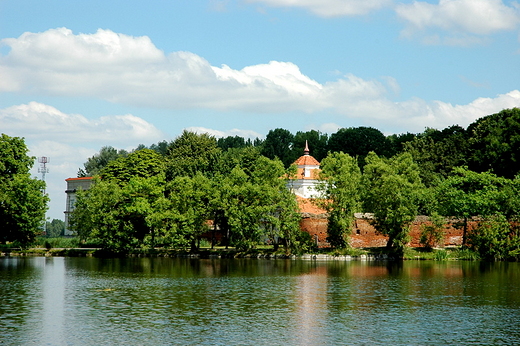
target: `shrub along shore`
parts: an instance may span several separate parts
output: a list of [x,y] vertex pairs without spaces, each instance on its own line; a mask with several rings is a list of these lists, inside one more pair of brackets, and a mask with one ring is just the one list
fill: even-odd
[[20,257],[35,256],[58,257],[99,257],[104,258],[135,257],[196,258],[205,259],[236,258],[271,259],[287,259],[348,261],[353,260],[369,261],[377,260],[381,261],[390,260],[437,260],[441,261],[454,260],[480,260],[478,253],[466,248],[456,247],[432,249],[416,248],[407,248],[403,256],[398,258],[385,247],[369,248],[354,248],[337,250],[331,249],[320,249],[313,252],[300,255],[287,254],[282,251],[276,251],[271,247],[259,248],[246,251],[241,251],[235,248],[216,247],[212,249],[202,247],[196,252],[185,250],[163,249],[137,249],[123,253],[115,253],[99,248],[78,248],[47,247],[41,246],[23,249],[4,247],[0,248],[0,257]]

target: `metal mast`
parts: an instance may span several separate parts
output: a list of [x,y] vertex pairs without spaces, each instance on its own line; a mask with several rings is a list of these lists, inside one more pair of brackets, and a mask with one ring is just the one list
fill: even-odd
[[[49,169],[45,165],[50,162],[50,158],[48,157],[43,156],[38,158],[38,162],[40,163],[40,167],[38,169],[38,173],[42,173],[42,181],[45,183],[45,177],[46,173],[49,173]],[[43,228],[43,232],[45,236],[46,234],[46,218],[44,218]],[[44,196],[46,192],[45,189],[45,185],[42,192]]]

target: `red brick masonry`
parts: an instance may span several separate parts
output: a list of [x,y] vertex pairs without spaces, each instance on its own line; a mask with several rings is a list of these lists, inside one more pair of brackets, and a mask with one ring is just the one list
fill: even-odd
[[[381,247],[386,245],[388,238],[378,233],[370,223],[370,216],[362,213],[361,216],[356,217],[351,236],[351,246],[356,248],[365,247]],[[326,240],[327,236],[327,219],[325,214],[318,214],[302,213],[302,219],[299,224],[302,230],[308,232],[317,242],[319,247],[328,247],[329,245]],[[455,227],[462,220],[453,219],[449,219],[445,225],[444,246],[458,246],[462,244],[462,240],[463,232],[462,227]],[[412,247],[420,247],[419,243],[422,225],[429,224],[428,218],[424,216],[418,216],[411,226],[410,236],[411,240],[408,245]],[[477,221],[468,221],[468,232],[477,226]]]

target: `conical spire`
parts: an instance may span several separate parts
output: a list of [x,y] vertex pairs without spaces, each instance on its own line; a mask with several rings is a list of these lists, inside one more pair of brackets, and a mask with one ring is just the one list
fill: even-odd
[[308,147],[308,141],[306,140],[305,144],[304,155],[309,155],[310,153],[310,151]]

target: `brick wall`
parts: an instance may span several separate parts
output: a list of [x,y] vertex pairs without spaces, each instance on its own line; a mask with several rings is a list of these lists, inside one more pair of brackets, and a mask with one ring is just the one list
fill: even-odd
[[[381,247],[386,245],[388,238],[378,233],[370,223],[370,218],[365,216],[363,217],[356,217],[351,236],[351,246],[356,248],[361,247]],[[329,245],[326,240],[327,236],[327,220],[325,215],[307,214],[302,214],[300,225],[302,230],[308,232],[315,241],[317,241],[319,247],[328,247]],[[462,220],[452,219],[448,219],[444,229],[444,246],[458,246],[462,244],[463,231],[461,227],[456,227],[458,223],[460,224]],[[430,224],[427,217],[423,216],[419,216],[412,224],[410,234],[411,240],[408,246],[417,247],[421,246],[419,242],[420,241],[421,227],[425,224]],[[468,232],[477,227],[477,221],[468,221]]]

